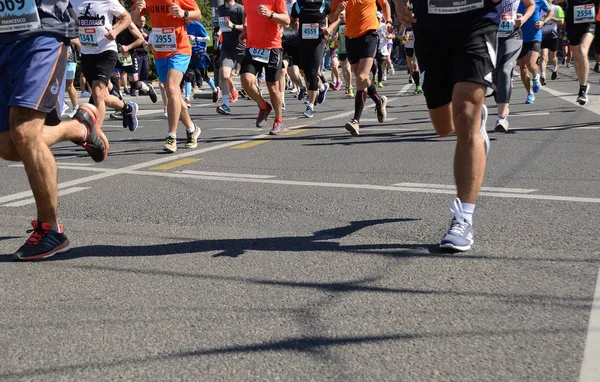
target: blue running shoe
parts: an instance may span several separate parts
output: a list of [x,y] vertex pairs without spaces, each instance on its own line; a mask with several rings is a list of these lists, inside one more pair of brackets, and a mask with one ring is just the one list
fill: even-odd
[[297,99],[299,100],[303,100],[305,96],[306,92],[306,88],[305,87],[301,87],[298,94]]
[[138,128],[138,120],[137,116],[138,110],[139,108],[137,103],[130,101],[126,103],[133,109],[130,113],[124,113],[123,118],[123,125],[129,128],[129,130],[133,132],[134,131]]
[[529,93],[525,102],[525,104],[533,104],[535,100],[535,95],[533,93]]
[[534,93],[538,93],[541,89],[541,83],[539,78],[533,78],[532,83],[532,89]]

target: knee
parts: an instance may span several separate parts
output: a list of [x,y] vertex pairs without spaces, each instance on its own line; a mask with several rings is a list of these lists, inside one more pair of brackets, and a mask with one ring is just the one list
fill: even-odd
[[189,71],[185,73],[185,82],[194,82],[195,78],[194,73]]
[[479,126],[481,119],[481,112],[478,110],[476,105],[470,102],[462,102],[464,103],[457,104],[454,109],[454,123],[456,134],[458,139],[471,139],[474,131],[473,126]]
[[104,87],[98,86],[94,86],[92,90],[92,96],[96,104],[100,102],[104,102],[106,101],[106,97],[107,89]]
[[12,139],[9,131],[4,133],[0,133],[0,158],[9,161],[20,161],[20,158],[13,143]]

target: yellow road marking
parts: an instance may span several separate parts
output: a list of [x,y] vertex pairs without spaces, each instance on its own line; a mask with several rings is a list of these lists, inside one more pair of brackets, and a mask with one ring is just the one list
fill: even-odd
[[294,129],[296,130],[291,130],[283,133],[282,135],[293,135],[301,133],[306,131],[309,129]]
[[256,141],[249,142],[234,146],[230,147],[232,149],[243,149],[251,147],[265,143],[270,142],[267,140],[254,140]]
[[151,170],[160,171],[169,170],[178,167],[186,165],[200,161],[203,158],[184,158],[179,160],[178,160],[155,167],[150,169]]

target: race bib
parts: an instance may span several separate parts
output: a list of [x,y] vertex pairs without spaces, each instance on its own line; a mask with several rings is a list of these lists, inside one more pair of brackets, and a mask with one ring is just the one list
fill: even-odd
[[218,19],[220,30],[223,32],[231,32],[232,30],[228,25],[228,21],[231,19],[228,17],[219,17],[219,21]]
[[97,27],[79,27],[79,38],[81,45],[89,47],[98,47],[98,42]]
[[476,9],[480,9],[484,7],[484,0],[428,0],[428,14],[453,14],[462,13]]
[[121,65],[121,66],[125,67],[132,66],[133,64],[132,60],[132,56],[128,54],[129,55],[125,55],[121,53],[118,53],[118,60]]
[[389,55],[388,54],[388,50],[387,47],[385,47],[380,50],[382,55],[385,56]]
[[40,20],[35,0],[0,0],[0,33],[7,33],[35,29],[40,27]]
[[498,28],[499,33],[503,35],[512,34],[514,31],[514,22],[512,14],[503,14]]
[[266,49],[250,48],[249,47],[249,51],[252,58],[255,61],[263,63],[268,63],[269,61],[271,50]]
[[153,28],[152,31],[154,38],[154,47],[155,51],[160,52],[172,52],[177,50],[177,44],[175,32],[175,28],[170,27],[166,28]]
[[593,23],[595,20],[595,8],[594,4],[587,4],[581,5],[574,6],[574,24],[585,23]]
[[305,23],[303,24],[302,25],[302,39],[318,39],[319,35],[319,29],[320,31],[319,24],[317,23]]

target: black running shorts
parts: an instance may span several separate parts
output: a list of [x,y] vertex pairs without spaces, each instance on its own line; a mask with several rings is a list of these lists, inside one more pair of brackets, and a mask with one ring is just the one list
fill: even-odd
[[567,34],[569,42],[569,45],[575,46],[579,45],[583,36],[587,33],[595,34],[596,23],[584,23],[580,24],[568,23],[566,27]]
[[518,57],[518,59],[520,59],[524,57],[530,52],[535,52],[540,53],[541,51],[541,47],[542,43],[539,41],[533,41],[531,42],[524,42],[523,45],[522,49]]
[[240,74],[250,73],[256,76],[257,74],[262,72],[263,68],[265,71],[265,77],[267,82],[275,82],[279,81],[282,67],[283,48],[271,49],[268,62],[260,62],[255,60],[251,55],[249,49],[246,49],[246,53],[243,61],[241,65]]
[[122,57],[118,56],[115,68],[121,71],[126,73],[131,76],[138,74],[139,65],[138,62],[138,57],[134,50],[130,55],[132,61],[129,61],[126,57]]
[[346,35],[346,46],[347,54],[350,64],[355,64],[359,63],[360,59],[369,58],[374,58],[376,55],[378,44],[378,36],[376,31],[369,31],[363,35],[356,38],[350,38]]
[[548,49],[552,52],[554,52],[558,51],[559,44],[559,40],[560,39],[556,38],[555,39],[551,39],[543,40],[541,44],[541,49]]
[[85,79],[91,84],[95,81],[101,81],[108,85],[117,61],[117,52],[110,50],[97,54],[88,55],[82,54],[81,57],[81,71],[84,75]]
[[494,90],[496,89],[492,82],[497,48],[497,32],[498,26],[489,20],[479,22],[467,30],[451,31],[443,34],[438,31],[415,30],[415,45],[414,50],[420,67],[422,83],[428,109],[435,109],[443,106],[451,102],[454,85],[461,82],[472,82],[482,84]]

